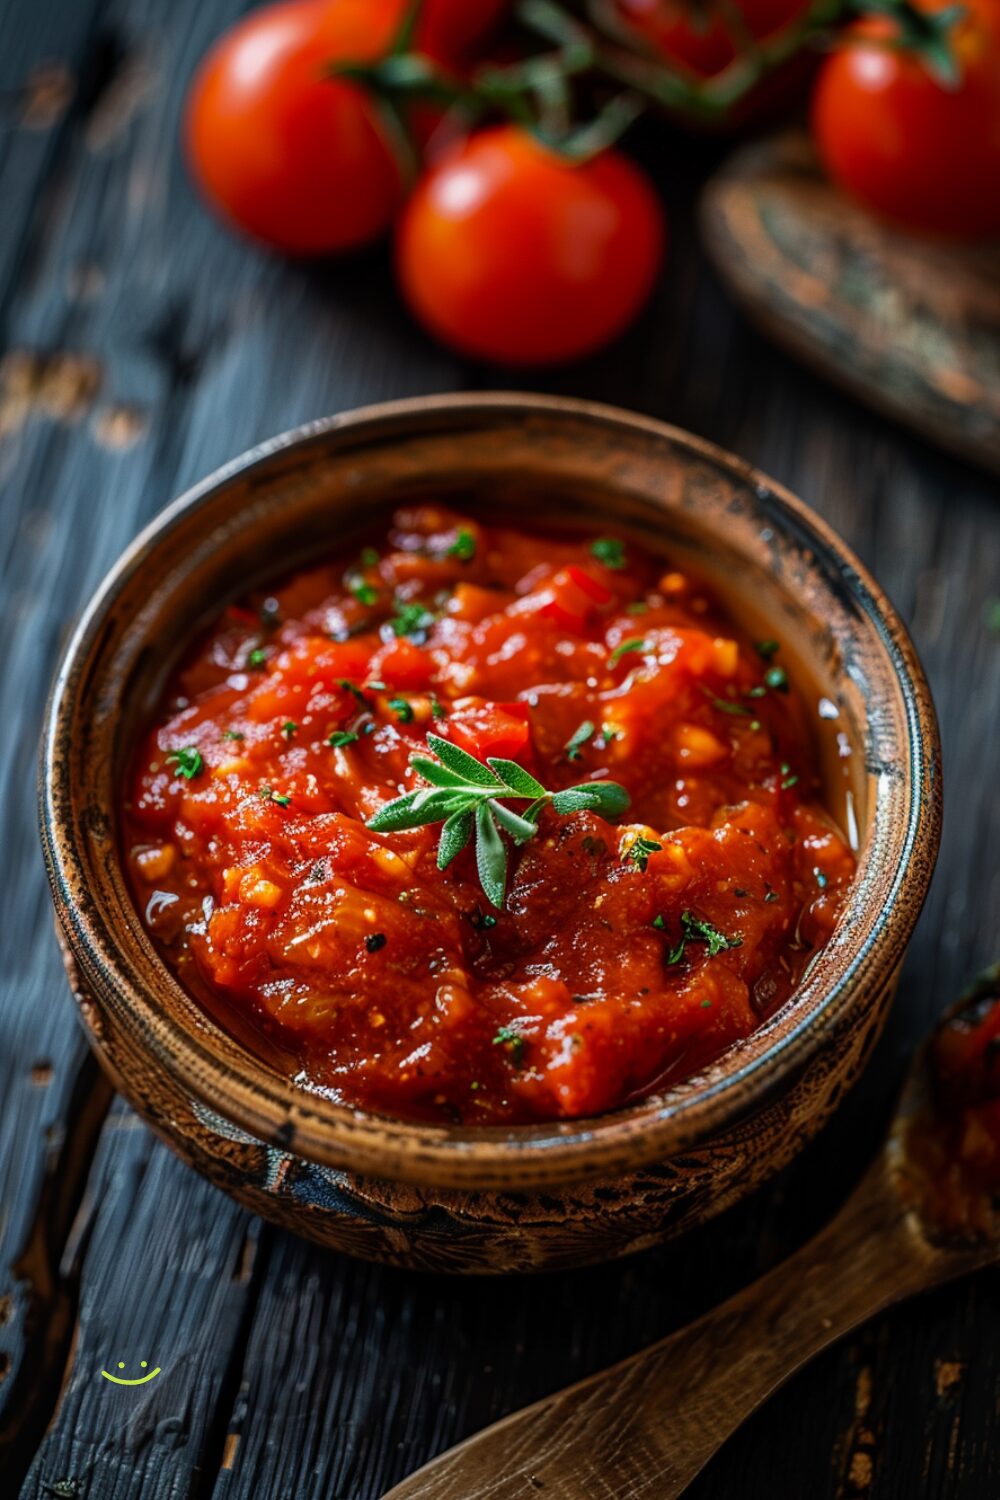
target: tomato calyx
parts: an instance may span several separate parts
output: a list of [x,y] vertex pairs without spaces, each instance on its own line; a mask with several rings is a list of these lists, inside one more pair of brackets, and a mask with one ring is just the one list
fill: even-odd
[[934,80],[947,90],[954,91],[960,87],[963,73],[959,55],[953,44],[954,31],[967,17],[966,7],[958,2],[938,11],[922,9],[911,0],[853,0],[854,9],[863,17],[879,16],[887,18],[894,24],[895,34],[883,38],[863,37],[865,46],[880,45],[916,57]]

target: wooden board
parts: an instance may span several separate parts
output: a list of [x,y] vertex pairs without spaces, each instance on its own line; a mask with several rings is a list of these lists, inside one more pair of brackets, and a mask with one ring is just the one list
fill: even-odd
[[882,411],[959,454],[1000,472],[1000,245],[968,246],[937,242],[891,229],[848,200],[825,178],[806,135],[795,133],[739,149],[707,185],[700,208],[705,245],[726,283],[762,330]]
[[[995,957],[1000,926],[1000,806],[993,769],[1000,736],[1000,637],[987,623],[999,586],[1000,514],[992,481],[876,418],[758,338],[721,291],[696,242],[693,200],[724,147],[641,132],[634,145],[666,195],[672,228],[671,263],[646,315],[616,347],[571,369],[530,377],[452,359],[408,323],[393,291],[386,252],[313,268],[282,264],[227,236],[200,210],[175,146],[184,86],[209,39],[246,6],[236,0],[35,0],[0,8],[0,176],[5,216],[0,245],[0,640],[0,846],[4,857],[0,1038],[0,1494],[253,1500],[372,1500],[413,1467],[483,1424],[662,1335],[775,1262],[823,1220],[871,1151],[909,1047],[968,974]],[[860,1090],[808,1155],[758,1198],[687,1241],[624,1264],[535,1281],[453,1282],[355,1265],[268,1231],[256,1243],[250,1221],[176,1162],[121,1106],[112,1112],[80,1045],[56,951],[36,839],[33,783],[38,726],[54,656],[75,612],[128,538],[182,487],[257,439],[324,412],[397,395],[521,383],[636,406],[730,446],[796,489],[843,533],[881,578],[914,631],[944,725],[947,815],[939,875],[911,951],[889,1032]],[[806,1371],[740,1433],[691,1490],[695,1500],[909,1499],[975,1500],[1000,1494],[1000,1307],[993,1278],[985,1277],[889,1315]],[[151,1351],[164,1370],[132,1403],[100,1377],[97,1361],[147,1359]],[[37,69],[57,80],[37,99]]]

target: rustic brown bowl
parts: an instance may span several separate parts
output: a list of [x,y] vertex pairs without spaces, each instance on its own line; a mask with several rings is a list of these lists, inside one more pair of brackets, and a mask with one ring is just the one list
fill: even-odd
[[[732,1204],[787,1162],[829,1116],[859,1073],[879,1033],[934,864],[940,825],[939,747],[933,706],[911,643],[892,607],[859,562],[805,505],[728,454],[653,420],[585,403],[512,393],[407,400],[321,421],[265,444],[221,470],[166,509],[131,546],[97,592],[68,646],[54,685],[43,746],[41,808],[44,852],[73,986],[92,1045],[116,1086],[181,1156],[258,1213],[327,1245],[405,1266],[472,1271],[525,1270],[595,1261],[643,1248]],[[694,1078],[600,1118],[512,1128],[435,1127],[399,1122],[332,1104],[270,1069],[205,1016],[164,964],[143,930],[122,870],[116,810],[126,756],[182,644],[228,600],[324,549],[346,545],[377,508],[429,493],[550,524],[587,521],[640,537],[716,585],[741,620],[780,640],[798,686],[837,718],[817,716],[817,737],[831,795],[860,845],[858,874],[845,916],[792,999],[752,1035]]]

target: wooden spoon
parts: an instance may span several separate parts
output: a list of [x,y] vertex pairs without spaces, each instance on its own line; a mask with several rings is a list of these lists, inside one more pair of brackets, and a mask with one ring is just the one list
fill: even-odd
[[[940,1183],[929,1181],[922,1142],[941,1163],[949,1161],[949,1120],[933,1113],[929,1047],[925,1043],[915,1059],[885,1143],[870,1168],[829,1226],[790,1258],[703,1318],[638,1354],[502,1420],[435,1459],[391,1490],[384,1500],[643,1500],[667,1500],[681,1493],[733,1431],[784,1382],[823,1349],[889,1305],[1000,1260],[1000,1201],[981,1189],[959,1228],[940,1220]],[[944,1018],[961,1021],[1000,1001],[1000,965],[996,966]]]

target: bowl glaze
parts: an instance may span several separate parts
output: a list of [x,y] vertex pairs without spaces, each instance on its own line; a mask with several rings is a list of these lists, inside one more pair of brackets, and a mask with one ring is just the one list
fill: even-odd
[[[863,1067],[885,1020],[901,961],[929,883],[941,828],[939,747],[933,705],[911,642],[890,603],[841,541],[798,500],[732,456],[662,423],[613,409],[556,398],[500,393],[434,397],[369,408],[312,424],[254,449],[179,498],[138,537],[97,591],[68,645],[54,684],[42,748],[41,837],[72,988],[92,1045],[116,1087],[182,1157],[254,1211],[330,1247],[404,1266],[461,1271],[518,1271],[586,1263],[639,1250],[727,1207],[789,1161],[829,1117]],[[324,551],[347,545],[378,508],[429,495],[552,525],[592,522],[660,548],[718,590],[740,622],[779,639],[797,686],[835,718],[817,719],[821,760],[844,821],[855,829],[860,862],[847,911],[792,999],[754,1033],[696,1076],[600,1118],[506,1128],[436,1127],[395,1121],[334,1104],[271,1070],[206,1016],[159,958],[132,903],[120,858],[115,805],[126,758],[181,646],[230,599]]]

